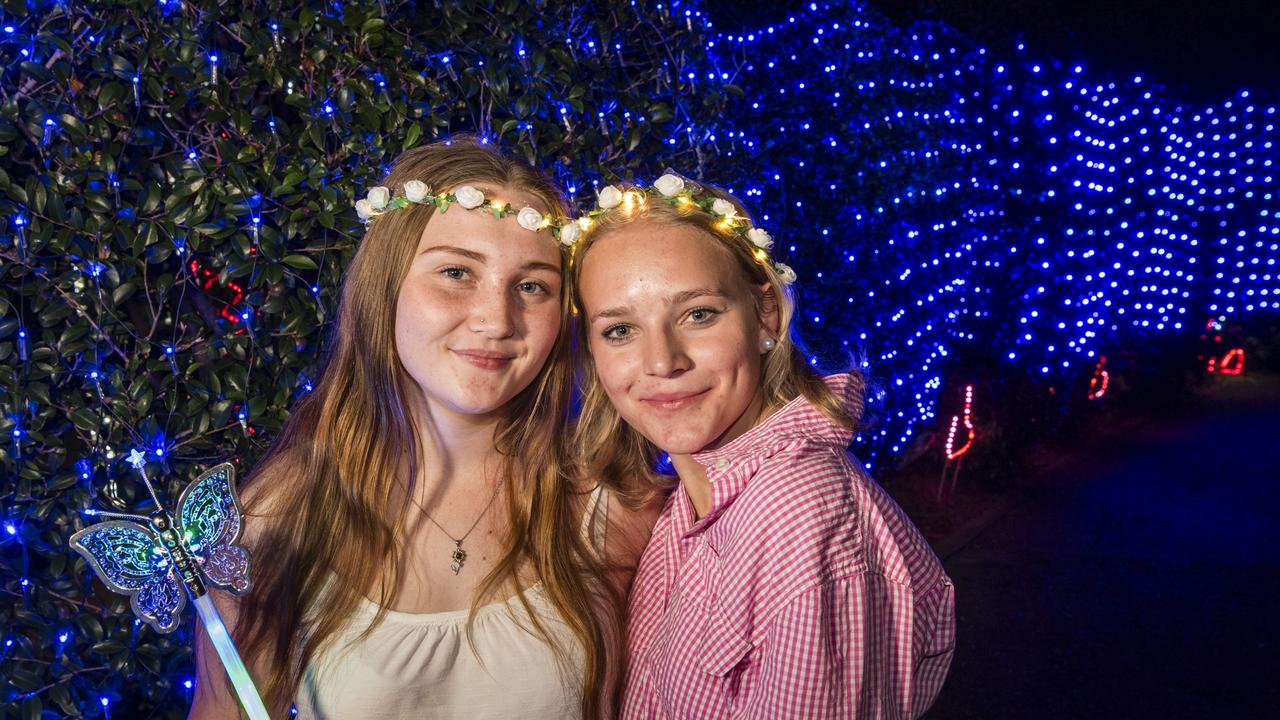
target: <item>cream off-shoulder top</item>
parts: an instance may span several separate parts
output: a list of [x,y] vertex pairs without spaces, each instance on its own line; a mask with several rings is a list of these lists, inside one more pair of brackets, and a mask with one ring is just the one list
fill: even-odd
[[[377,604],[366,598],[332,644],[308,665],[296,698],[297,717],[306,720],[396,719],[435,720],[462,718],[477,720],[519,718],[526,720],[573,718],[580,716],[582,650],[545,595],[539,583],[524,591],[529,603],[557,643],[564,647],[573,666],[562,668],[552,648],[534,633],[527,612],[516,597],[477,608],[473,629],[474,652],[465,633],[469,609],[426,614],[389,611],[367,638],[358,639],[378,610]],[[581,529],[597,552],[602,552],[607,516],[608,494],[598,485],[588,500]]]

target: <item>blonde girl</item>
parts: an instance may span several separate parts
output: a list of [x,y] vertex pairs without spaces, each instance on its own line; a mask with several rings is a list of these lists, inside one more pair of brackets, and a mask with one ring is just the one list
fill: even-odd
[[857,373],[818,377],[791,338],[793,271],[771,258],[773,240],[728,193],[668,173],[651,188],[612,185],[600,192],[599,207],[582,221],[572,257],[580,325],[590,355],[583,358],[584,400],[575,445],[590,470],[625,489],[629,478],[648,477],[655,486],[671,481],[652,470],[665,452],[678,479],[640,562],[628,604],[627,665],[622,718],[913,718],[925,712],[940,688],[954,650],[953,589],[938,560],[910,521],[846,450],[861,412],[863,381]]

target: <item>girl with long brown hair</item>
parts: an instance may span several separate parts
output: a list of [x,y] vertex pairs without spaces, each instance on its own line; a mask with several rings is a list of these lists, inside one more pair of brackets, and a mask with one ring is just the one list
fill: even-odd
[[793,271],[772,258],[773,240],[729,193],[667,173],[650,188],[606,186],[575,245],[572,265],[581,327],[589,352],[583,356],[584,398],[575,442],[587,469],[623,489],[639,476],[668,487],[673,479],[653,471],[664,453],[678,479],[642,556],[628,603],[627,668],[621,708],[622,718],[915,718],[928,708],[942,685],[954,649],[953,588],[935,555],[910,521],[847,451],[862,407],[863,379],[857,372],[820,377],[791,338]]
[[[571,388],[564,251],[554,232],[567,211],[561,193],[542,173],[466,137],[407,151],[356,209],[370,225],[346,273],[326,366],[313,392],[300,402],[267,457],[254,470],[245,487],[246,541],[254,555],[254,586],[244,598],[219,602],[274,717],[287,717],[292,702],[304,718],[541,718],[610,715],[618,671],[621,584],[613,570],[626,564],[628,539],[648,536],[644,517],[571,479],[563,440]],[[198,644],[199,677],[191,718],[225,717],[239,712],[202,630]]]

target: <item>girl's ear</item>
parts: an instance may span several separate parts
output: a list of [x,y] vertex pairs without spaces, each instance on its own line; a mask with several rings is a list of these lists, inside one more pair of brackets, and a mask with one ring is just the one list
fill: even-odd
[[759,294],[758,310],[760,322],[763,330],[773,337],[778,335],[780,327],[780,314],[778,298],[772,283],[766,282],[755,287]]

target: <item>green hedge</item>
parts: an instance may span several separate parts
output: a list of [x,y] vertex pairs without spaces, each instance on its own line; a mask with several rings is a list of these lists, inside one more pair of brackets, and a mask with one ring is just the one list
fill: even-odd
[[669,163],[695,174],[713,153],[707,130],[722,113],[733,87],[707,78],[701,19],[650,1],[310,4],[190,2],[42,3],[4,2],[0,120],[0,380],[3,483],[0,613],[4,716],[102,716],[104,697],[117,717],[184,717],[192,662],[189,626],[167,638],[135,624],[124,599],[106,592],[67,544],[86,507],[144,509],[146,493],[128,474],[124,456],[133,447],[148,449],[168,500],[203,468],[228,458],[250,469],[313,377],[343,270],[361,234],[351,203],[380,177],[401,150],[458,132],[478,132],[524,152],[588,198],[592,181],[635,172],[651,175]]

